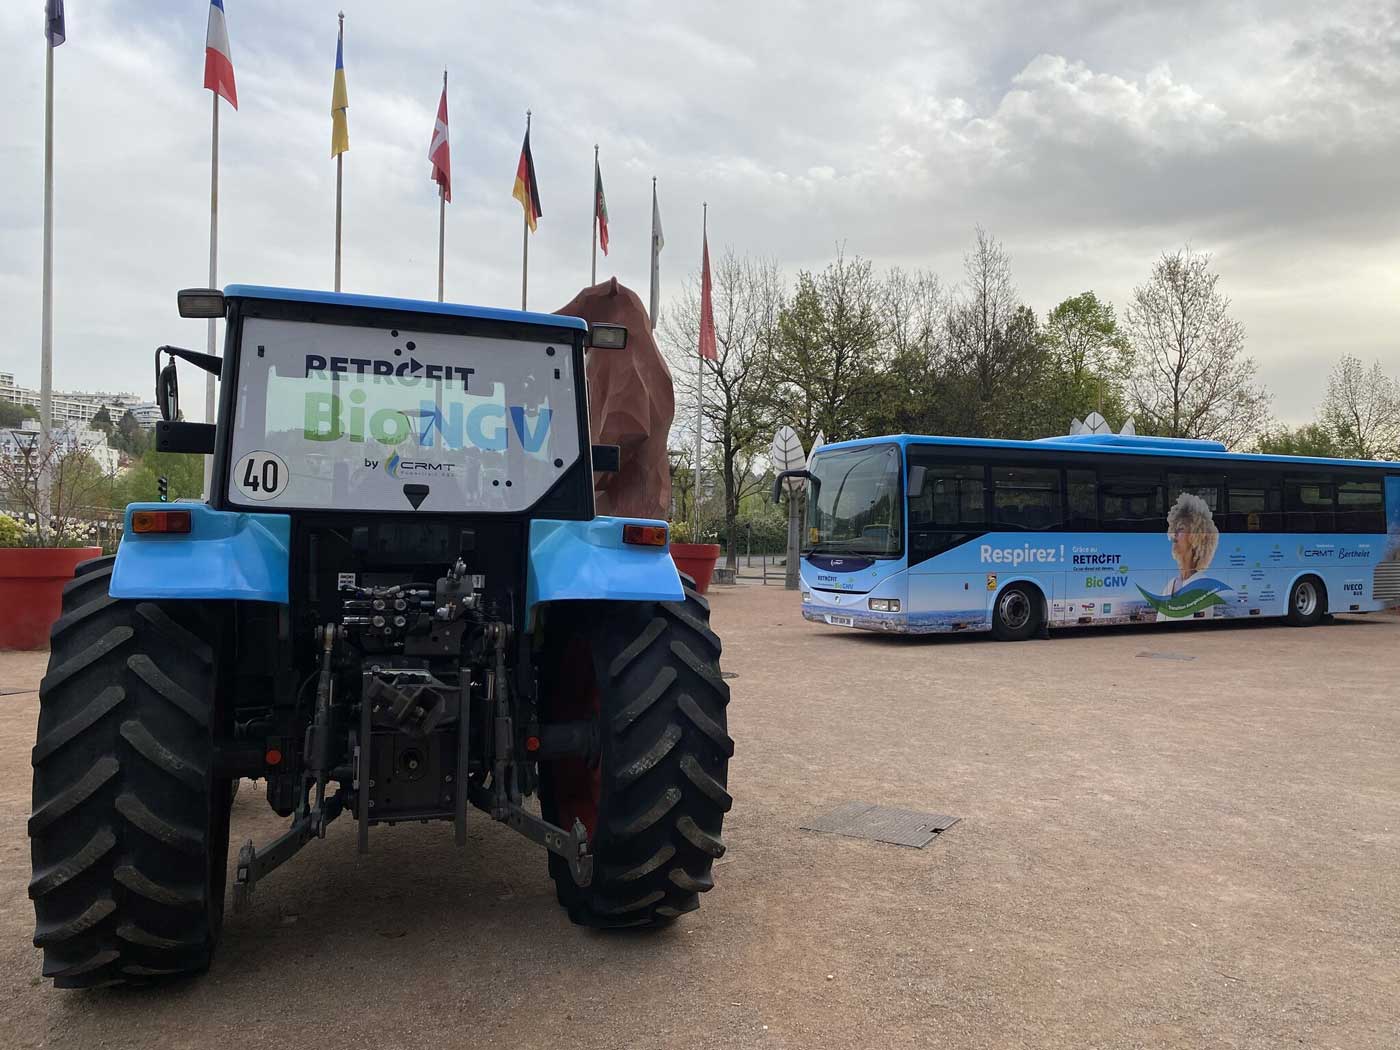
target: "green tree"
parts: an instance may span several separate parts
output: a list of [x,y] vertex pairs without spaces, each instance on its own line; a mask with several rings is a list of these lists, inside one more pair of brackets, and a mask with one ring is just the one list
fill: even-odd
[[1263,454],[1325,457],[1334,458],[1345,455],[1327,428],[1316,422],[1293,428],[1278,426],[1264,431],[1257,439],[1253,451]]
[[884,365],[880,308],[880,287],[869,261],[842,253],[820,273],[799,272],[795,291],[779,313],[777,337],[767,363],[764,389],[776,422],[792,424],[807,446],[820,431],[831,441],[859,436]]
[[140,458],[145,454],[150,444],[148,436],[131,411],[127,410],[123,414],[108,442],[115,448],[126,453],[134,458]]
[[112,421],[106,405],[102,405],[98,410],[93,417],[90,424],[92,429],[101,431],[110,439],[114,430],[114,425]]
[[32,407],[0,399],[0,427],[13,428],[20,427],[25,419],[39,419],[39,413]]
[[1256,381],[1256,363],[1244,353],[1244,327],[1230,315],[1231,301],[1218,290],[1219,275],[1210,270],[1210,255],[1185,250],[1163,255],[1154,265],[1148,282],[1135,288],[1126,316],[1136,364],[1131,384],[1131,401],[1139,431],[1173,437],[1208,438],[1238,446],[1258,434],[1267,423],[1271,397]]
[[203,491],[203,458],[198,455],[181,453],[159,452],[152,449],[147,451],[136,464],[119,477],[115,487],[114,504],[123,509],[128,503],[155,501],[159,499],[158,477],[165,476],[169,483],[169,498],[201,498]]
[[1043,395],[1048,413],[1058,420],[1060,429],[1051,432],[1064,432],[1072,418],[1082,417],[1093,409],[1119,427],[1127,417],[1123,387],[1131,368],[1131,354],[1127,337],[1119,330],[1113,306],[1098,299],[1094,292],[1087,291],[1062,301],[1050,311],[1042,329],[1048,356]]

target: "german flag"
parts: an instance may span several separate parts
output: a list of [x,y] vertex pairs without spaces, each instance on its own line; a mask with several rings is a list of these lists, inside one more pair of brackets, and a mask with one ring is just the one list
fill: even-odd
[[532,232],[537,229],[537,223],[542,214],[530,143],[530,132],[527,128],[517,169],[512,196],[521,203],[524,212],[525,220]]

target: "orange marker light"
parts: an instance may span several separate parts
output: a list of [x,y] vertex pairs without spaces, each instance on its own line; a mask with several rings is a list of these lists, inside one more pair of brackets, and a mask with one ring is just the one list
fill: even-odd
[[189,511],[137,511],[132,513],[131,524],[132,531],[139,534],[162,533],[173,533],[186,534],[191,531],[191,515]]
[[633,524],[626,524],[623,528],[623,541],[628,544],[661,547],[666,546],[668,538],[668,529],[664,526],[653,526]]

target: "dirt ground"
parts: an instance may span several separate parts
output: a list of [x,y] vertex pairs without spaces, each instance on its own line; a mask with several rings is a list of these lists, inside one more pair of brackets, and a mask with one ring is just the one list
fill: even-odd
[[[793,594],[752,584],[714,594],[714,616],[732,673],[729,848],[701,909],[662,932],[605,936],[572,927],[554,901],[542,851],[478,814],[465,852],[454,849],[448,824],[375,830],[370,857],[358,859],[349,818],[261,885],[252,911],[228,915],[221,952],[207,976],[152,991],[57,992],[40,979],[28,897],[29,759],[44,654],[0,654],[0,769],[0,1045],[31,1047],[674,1047],[1395,1048],[1400,1035],[1400,619],[1351,617],[1307,631],[1261,623],[1092,630],[1014,646],[976,639],[898,639],[803,624]],[[923,851],[807,832],[799,824],[850,799],[955,814],[964,819]],[[280,825],[248,782],[234,806],[234,843],[271,836]]]

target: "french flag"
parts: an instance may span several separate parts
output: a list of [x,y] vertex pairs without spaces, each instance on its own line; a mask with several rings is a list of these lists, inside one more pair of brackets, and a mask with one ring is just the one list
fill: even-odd
[[206,60],[203,86],[221,96],[236,110],[238,105],[236,87],[223,0],[211,0],[206,41]]

